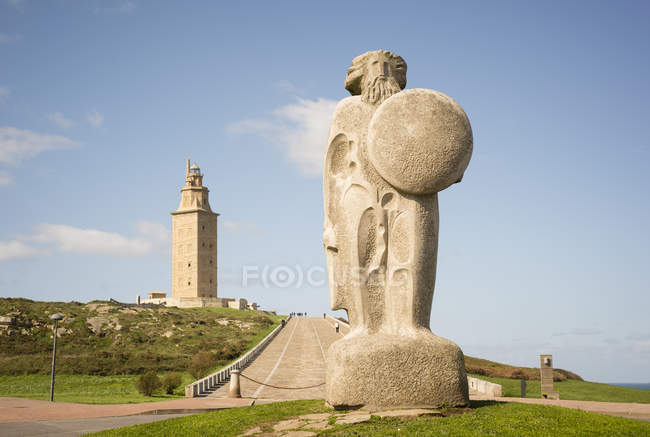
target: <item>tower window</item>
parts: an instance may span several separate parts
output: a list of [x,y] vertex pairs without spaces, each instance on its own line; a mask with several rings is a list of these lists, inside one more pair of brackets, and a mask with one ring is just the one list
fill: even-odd
[[205,242],[203,242],[202,245],[202,247],[205,247]]
[[205,226],[203,224],[202,226],[202,230],[205,230]]
[[211,245],[210,243],[209,248],[212,248],[212,244]]
[[188,265],[188,268],[191,267],[191,263],[188,263],[187,267]]
[[209,262],[209,264],[212,264],[212,259],[210,259]]

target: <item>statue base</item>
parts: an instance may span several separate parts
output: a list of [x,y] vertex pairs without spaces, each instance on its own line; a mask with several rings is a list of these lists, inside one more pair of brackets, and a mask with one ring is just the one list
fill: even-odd
[[435,335],[429,331],[422,330],[411,336],[376,334],[368,335],[360,334],[338,340],[330,346],[327,356],[326,402],[336,409],[361,407],[372,409],[411,407],[465,406],[469,404],[468,384],[463,353],[457,345],[449,340]]

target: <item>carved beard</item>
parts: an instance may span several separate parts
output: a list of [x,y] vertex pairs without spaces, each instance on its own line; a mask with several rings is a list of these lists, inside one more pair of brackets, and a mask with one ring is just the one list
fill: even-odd
[[365,86],[360,99],[364,102],[372,104],[377,104],[381,103],[389,97],[401,91],[401,88],[393,76],[375,76],[370,83]]

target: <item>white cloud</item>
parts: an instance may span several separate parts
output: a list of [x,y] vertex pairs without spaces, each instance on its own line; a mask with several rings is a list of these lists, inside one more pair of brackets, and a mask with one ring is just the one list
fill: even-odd
[[[10,91],[9,88],[5,87],[0,87],[0,103],[4,103],[9,95],[10,95]],[[1,41],[1,34],[0,36],[0,43]]]
[[252,222],[245,221],[241,222],[237,222],[228,220],[222,220],[221,223],[226,230],[233,233],[247,232],[248,233],[261,234],[262,232],[261,228],[256,223]]
[[[116,2],[113,2],[113,6],[96,7],[94,10],[94,13],[100,15],[108,15],[127,14],[131,13],[135,10],[136,6],[135,2],[129,1],[120,1]],[[107,1],[104,5],[108,3]]]
[[634,350],[638,353],[650,353],[650,341],[645,341],[643,342],[637,342],[634,346]]
[[94,110],[86,114],[86,119],[93,127],[97,127],[97,128],[102,126],[104,121],[104,116],[96,110]]
[[598,335],[604,332],[598,329],[586,328],[574,328],[567,332],[556,332],[552,334],[553,337],[568,336],[568,335],[577,336],[589,336]]
[[71,128],[74,124],[75,123],[71,120],[67,118],[60,112],[55,112],[47,115],[47,118],[58,126],[63,129],[67,129]]
[[292,94],[296,95],[302,93],[300,92],[302,91],[297,88],[290,82],[286,80],[283,80],[279,81],[274,84],[277,89],[283,92]]
[[569,332],[573,335],[582,336],[586,336],[599,335],[603,333],[603,331],[599,329],[589,328],[575,328]]
[[28,257],[38,255],[45,253],[42,249],[32,247],[27,245],[22,242],[14,240],[15,241],[11,241],[5,242],[0,241],[0,261],[11,259],[24,257]]
[[650,341],[650,332],[641,333],[637,332],[636,333],[630,334],[626,337],[627,340],[642,341]]
[[20,34],[12,34],[0,33],[0,44],[8,44],[22,39],[22,35]]
[[270,116],[265,118],[244,120],[230,125],[227,130],[232,133],[244,133],[253,132],[272,142],[281,146],[289,160],[296,164],[302,173],[308,176],[321,176],[329,127],[337,102],[332,100],[320,98],[313,100],[298,98],[296,103],[283,106],[274,110]]
[[10,44],[14,42],[20,41],[24,37],[19,33],[10,34],[6,33],[0,33],[0,44]]
[[136,225],[137,234],[136,238],[130,238],[118,233],[108,232],[95,229],[84,229],[67,225],[42,223],[36,226],[35,231],[32,235],[17,236],[17,240],[6,242],[0,242],[0,261],[13,258],[24,257],[47,254],[54,252],[92,255],[141,256],[169,247],[170,231],[162,224],[144,221],[139,221]]
[[52,150],[66,149],[78,145],[78,143],[64,136],[41,134],[32,131],[19,129],[12,127],[0,127],[0,163],[13,164],[18,164],[24,160],[35,156],[42,152]]
[[120,234],[93,229],[84,229],[66,225],[54,224],[43,224],[37,225],[35,234],[24,238],[29,241],[51,245],[60,252],[99,255],[134,256],[146,255],[162,245],[166,245],[169,239],[169,233],[163,225],[144,221],[137,224],[139,236],[131,239]]
[[7,185],[9,185],[13,183],[13,179],[11,175],[7,172],[2,170],[0,170],[0,186]]
[[150,241],[152,245],[159,246],[167,245],[170,241],[170,233],[169,229],[165,226],[159,223],[150,222],[144,221],[139,221],[136,226],[138,233]]

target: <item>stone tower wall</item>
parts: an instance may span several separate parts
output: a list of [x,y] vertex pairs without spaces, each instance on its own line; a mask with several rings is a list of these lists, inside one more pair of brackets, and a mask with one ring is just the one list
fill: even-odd
[[187,298],[217,298],[217,232],[218,214],[211,211],[208,199],[209,190],[202,185],[202,176],[198,172],[190,174],[189,161],[186,176],[186,185],[181,191],[181,202],[178,210],[172,213],[172,298],[176,299]]
[[198,236],[197,243],[197,274],[198,296],[217,298],[217,224],[218,216],[214,214],[204,213],[199,213],[198,217],[197,232]]

